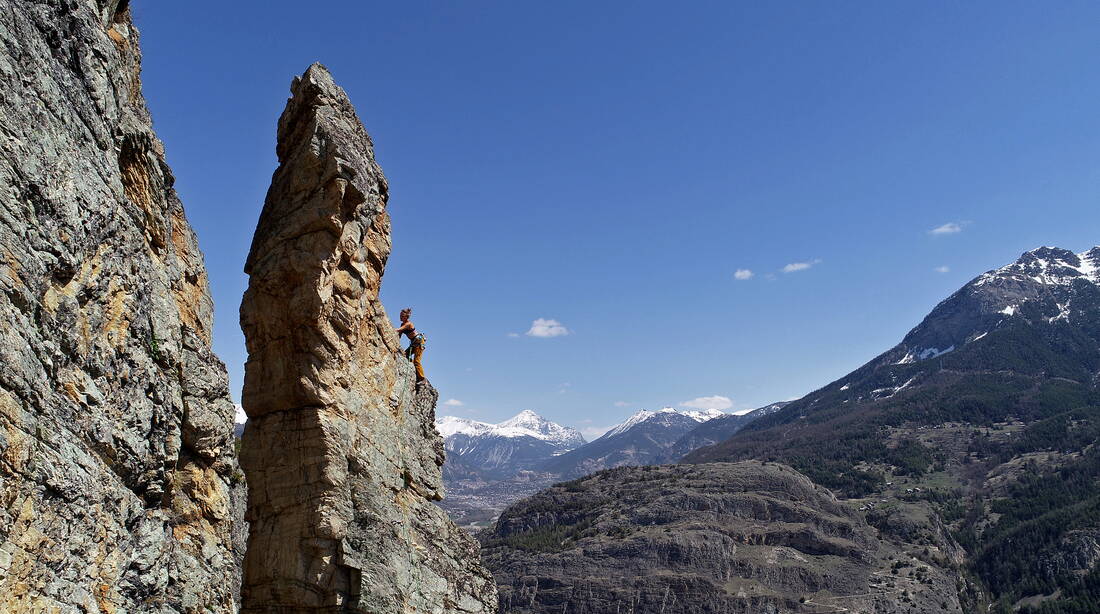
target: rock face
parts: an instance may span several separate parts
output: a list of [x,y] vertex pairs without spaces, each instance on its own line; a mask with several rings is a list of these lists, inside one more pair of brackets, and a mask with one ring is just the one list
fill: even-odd
[[224,367],[210,351],[212,311],[203,260],[180,203],[141,92],[139,40],[125,1],[2,1],[0,9],[0,223],[0,612],[234,612],[239,574],[231,508],[234,482],[240,479],[232,447],[232,413]]
[[725,464],[625,467],[608,470],[548,489],[507,509],[492,530],[481,534],[484,558],[500,586],[501,611],[519,613],[563,612],[600,614],[610,612],[693,614],[859,612],[868,613],[925,612],[960,612],[952,576],[878,538],[874,529],[848,507],[798,473],[782,465],[746,462]]
[[243,612],[495,612],[496,590],[487,571],[480,567],[476,543],[453,525],[433,502],[442,498],[443,443],[433,426],[437,393],[426,383],[415,387],[412,366],[400,354],[400,343],[377,295],[391,243],[386,181],[374,158],[372,144],[347,97],[325,68],[316,63],[292,83],[292,95],[280,120],[277,151],[280,162],[266,200],[245,268],[251,279],[240,310],[249,353],[242,404],[249,417],[243,438],[241,463],[249,482],[248,518],[250,529],[242,592]]

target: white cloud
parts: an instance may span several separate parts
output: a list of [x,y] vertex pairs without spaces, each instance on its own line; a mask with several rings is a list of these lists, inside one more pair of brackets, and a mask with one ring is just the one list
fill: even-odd
[[235,416],[234,420],[235,424],[244,424],[248,419],[245,413],[241,404],[234,404],[235,410]]
[[625,407],[629,406],[629,403],[624,401],[616,401],[613,406],[620,407]]
[[785,265],[782,270],[785,273],[790,273],[808,269],[815,265],[820,263],[821,259],[815,259],[811,261],[796,262]]
[[532,326],[525,334],[533,337],[547,338],[567,335],[571,332],[557,320],[551,319],[538,318],[532,322]]
[[716,395],[715,396],[701,397],[679,403],[681,407],[685,407],[702,410],[709,409],[725,410],[733,407],[733,401],[729,398],[724,396]]
[[929,234],[936,235],[956,234],[962,231],[962,225],[954,222],[950,222],[944,224],[929,231]]
[[754,275],[753,271],[746,269],[737,269],[734,274],[734,278],[737,280],[746,280],[751,279]]
[[944,266],[935,267],[933,271],[940,273],[946,273],[950,272],[950,268],[948,266],[944,265]]
[[615,425],[610,425],[608,426],[597,426],[585,427],[579,430],[587,441],[592,441],[599,438]]
[[455,407],[465,406],[463,402],[457,399],[452,398],[445,401],[443,405]]
[[511,338],[516,338],[520,337],[520,334],[515,332],[509,332],[507,336]]

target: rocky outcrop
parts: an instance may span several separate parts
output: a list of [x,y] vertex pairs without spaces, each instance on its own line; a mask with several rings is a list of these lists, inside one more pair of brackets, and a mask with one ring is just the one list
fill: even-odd
[[433,427],[436,392],[426,383],[416,386],[411,365],[400,354],[400,343],[377,295],[391,243],[386,181],[374,158],[372,144],[347,97],[324,67],[315,64],[292,83],[292,95],[280,120],[277,153],[280,162],[266,200],[246,266],[250,279],[240,312],[249,354],[242,405],[249,418],[243,438],[241,462],[249,482],[249,538],[242,593],[243,612],[494,612],[497,592],[488,573],[479,565],[476,543],[453,525],[433,502],[442,498],[443,443]]
[[224,367],[210,351],[212,308],[203,260],[180,203],[142,95],[138,38],[124,0],[38,1],[3,0],[0,4],[0,315],[0,612],[234,612],[238,576],[231,509],[233,482],[240,479],[232,449],[232,408]]
[[508,508],[491,531],[482,532],[483,556],[499,584],[502,613],[577,613],[694,614],[860,612],[868,613],[923,612],[960,612],[952,576],[885,541],[849,507],[787,466],[751,462],[614,468],[551,488]]

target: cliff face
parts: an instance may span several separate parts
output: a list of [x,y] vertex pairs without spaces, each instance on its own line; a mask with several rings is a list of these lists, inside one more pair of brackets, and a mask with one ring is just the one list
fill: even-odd
[[877,537],[875,529],[826,490],[786,466],[753,462],[615,468],[543,491],[506,509],[491,531],[481,533],[484,558],[500,586],[501,612],[544,613],[726,614],[852,612],[891,614],[898,612],[960,612],[953,578],[939,567]]
[[243,612],[494,612],[497,592],[488,573],[479,566],[476,542],[456,528],[431,501],[442,498],[443,443],[433,426],[437,394],[427,383],[415,387],[412,366],[399,354],[400,343],[377,295],[390,246],[386,180],[374,159],[372,144],[345,93],[317,63],[292,83],[292,95],[280,120],[277,151],[280,162],[266,200],[246,266],[251,279],[240,310],[249,353],[242,404],[250,419],[244,433],[241,462],[250,484],[247,518],[251,523],[242,594]]
[[210,351],[211,307],[203,261],[179,200],[141,93],[138,38],[124,0],[30,2],[5,0],[0,3],[0,264],[0,612],[233,612],[238,575],[233,548],[232,483],[240,478],[232,448],[232,408],[224,367]]

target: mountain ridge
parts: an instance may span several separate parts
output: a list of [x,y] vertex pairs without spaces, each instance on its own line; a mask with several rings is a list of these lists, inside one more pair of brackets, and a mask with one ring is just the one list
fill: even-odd
[[990,606],[997,612],[1012,612],[1018,603],[1042,602],[1042,609],[1020,611],[1075,612],[1100,585],[1100,558],[1081,554],[1100,549],[1100,489],[1096,481],[1100,457],[1100,331],[1100,246],[1081,253],[1043,246],[1026,252],[1015,261],[977,276],[942,301],[895,345],[855,370],[743,428],[727,440],[685,455],[684,463],[728,462],[752,458],[785,462],[852,501],[885,535],[921,535],[944,550],[960,547],[967,551],[966,568],[980,583],[966,592],[967,610]]
[[594,441],[554,457],[537,467],[538,470],[555,474],[565,478],[573,478],[604,469],[627,465],[643,465],[658,462],[666,451],[682,437],[698,425],[726,414],[717,410],[687,411],[667,407],[656,411],[641,410],[635,413]]

